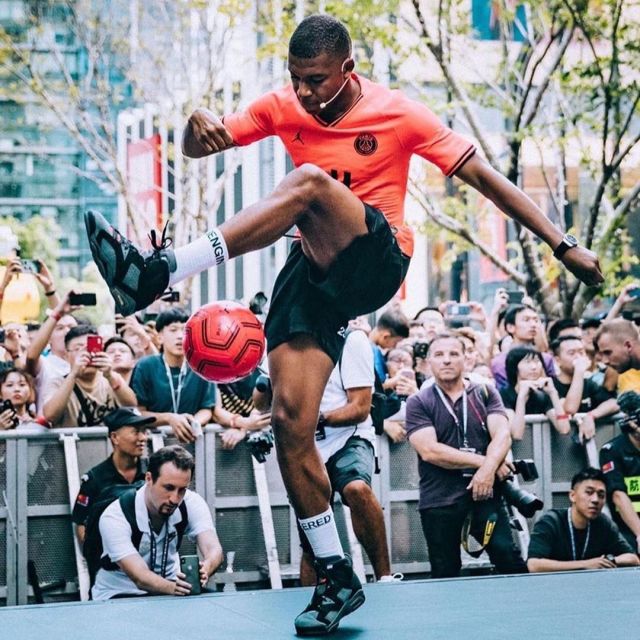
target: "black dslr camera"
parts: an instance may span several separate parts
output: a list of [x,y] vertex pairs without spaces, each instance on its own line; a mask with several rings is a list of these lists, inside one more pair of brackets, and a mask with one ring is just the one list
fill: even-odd
[[[544,506],[543,501],[533,494],[514,485],[511,477],[499,484],[499,491],[509,505],[514,507],[524,516],[528,518],[533,517],[537,511],[541,510]],[[528,482],[534,481],[539,477],[536,466],[534,461],[529,459],[522,459],[513,461],[516,474],[520,475],[523,481]]]
[[274,441],[272,430],[270,429],[262,431],[252,431],[247,437],[246,441],[251,453],[259,463],[263,463],[266,461],[266,457],[270,452],[273,447]]

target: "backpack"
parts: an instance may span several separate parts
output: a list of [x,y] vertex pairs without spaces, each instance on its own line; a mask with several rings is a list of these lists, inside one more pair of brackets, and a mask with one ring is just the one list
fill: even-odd
[[[90,578],[90,586],[94,585],[97,573],[100,568],[110,571],[118,570],[118,565],[110,560],[108,556],[103,556],[103,546],[99,526],[99,520],[106,508],[116,500],[120,500],[120,505],[124,515],[132,530],[131,540],[135,548],[139,550],[142,534],[137,525],[135,510],[135,498],[137,490],[145,484],[143,480],[130,484],[117,484],[107,487],[101,491],[96,501],[91,505],[85,527],[85,538],[82,550],[83,555],[86,560]],[[176,526],[177,544],[179,549],[188,522],[186,506],[183,500],[179,506],[182,519]]]
[[[374,367],[375,380],[370,409],[370,414],[376,435],[382,435],[384,432],[384,420],[398,412],[401,407],[401,400],[394,391],[385,391]],[[342,360],[342,351],[338,361],[339,374],[342,381],[342,374],[341,370]],[[351,333],[361,329],[351,329],[346,332],[346,338]]]

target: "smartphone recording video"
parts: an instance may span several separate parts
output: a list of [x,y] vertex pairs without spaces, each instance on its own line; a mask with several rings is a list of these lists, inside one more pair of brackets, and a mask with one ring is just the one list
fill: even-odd
[[103,351],[103,341],[101,336],[97,335],[87,335],[87,350],[90,354],[94,353],[98,353]]
[[73,292],[69,294],[69,304],[73,306],[96,306],[97,302],[96,295],[95,293],[75,293]]

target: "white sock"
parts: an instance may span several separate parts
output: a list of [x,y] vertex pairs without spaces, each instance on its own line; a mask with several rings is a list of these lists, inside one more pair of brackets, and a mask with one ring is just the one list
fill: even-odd
[[331,507],[325,512],[309,518],[298,519],[301,528],[307,537],[316,558],[336,557],[343,558],[344,554],[338,534],[334,516]]
[[219,266],[230,258],[225,239],[218,229],[209,230],[205,235],[182,247],[175,249],[176,270],[170,273],[169,285],[172,286],[185,279],[201,272],[213,266]]

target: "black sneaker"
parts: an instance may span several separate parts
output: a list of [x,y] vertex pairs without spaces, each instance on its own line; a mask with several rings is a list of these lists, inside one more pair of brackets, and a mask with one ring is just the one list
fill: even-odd
[[116,229],[110,225],[100,213],[95,211],[87,211],[84,216],[91,252],[100,273],[108,285],[116,304],[116,312],[126,316],[145,308],[162,295],[168,285],[170,271],[175,270],[175,257],[172,250],[167,248],[171,243],[171,239],[166,238],[166,225],[159,244],[154,229],[150,234],[153,250],[143,253]]
[[307,607],[295,620],[296,635],[303,636],[325,635],[334,631],[342,618],[360,607],[365,602],[365,596],[359,579],[354,573],[350,556],[338,559],[332,558],[316,560],[315,566],[318,577],[318,582],[311,601]]

